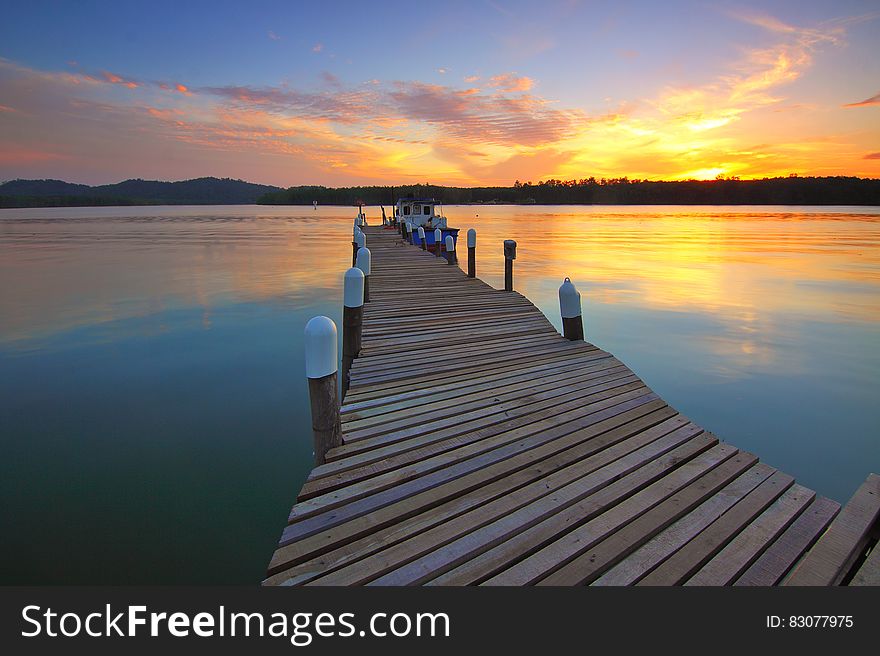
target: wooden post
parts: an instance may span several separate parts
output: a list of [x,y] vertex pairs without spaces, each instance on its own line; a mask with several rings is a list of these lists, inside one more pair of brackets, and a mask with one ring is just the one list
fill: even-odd
[[468,230],[467,236],[468,258],[468,269],[467,273],[468,277],[473,278],[475,277],[476,265],[475,257],[476,241],[476,230],[472,228]]
[[407,221],[406,225],[407,235],[407,239],[410,244],[414,243],[413,242],[413,225],[411,222]]
[[353,246],[352,255],[352,265],[353,267],[356,259],[356,254],[359,247],[357,241],[358,239],[358,235],[361,231],[359,227],[356,224],[353,231],[352,248]]
[[327,451],[342,444],[338,386],[337,339],[337,331],[335,323],[326,316],[317,316],[308,321],[305,328],[305,360],[309,389],[313,434],[315,464],[324,464]]
[[425,231],[423,227],[419,225],[417,233],[420,242],[420,246],[423,251],[427,251],[427,245]]
[[559,296],[560,308],[563,326],[563,336],[572,341],[583,341],[584,335],[580,294],[567,276],[558,291]]
[[353,253],[353,257],[352,266],[356,266],[358,249],[366,247],[366,236],[362,231],[358,231],[355,237],[355,247]]
[[342,393],[344,398],[350,384],[350,371],[353,361],[359,354],[362,342],[362,331],[365,285],[365,276],[360,268],[352,267],[345,272],[344,279],[343,337],[342,374]]
[[516,259],[516,240],[505,240],[504,243],[505,269],[505,291],[513,291],[513,260]]
[[434,246],[435,256],[440,257],[442,252],[442,231],[440,228],[436,228],[434,232],[434,239],[435,241]]
[[363,272],[364,278],[364,302],[370,302],[369,281],[371,270],[371,253],[369,249],[365,247],[361,247],[358,251],[356,259],[356,267]]
[[448,264],[452,265],[456,263],[455,242],[451,235],[447,235],[445,239],[445,244],[447,255]]

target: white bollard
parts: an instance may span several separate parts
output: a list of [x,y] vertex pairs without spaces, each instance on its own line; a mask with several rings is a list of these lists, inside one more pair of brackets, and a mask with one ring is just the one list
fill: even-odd
[[356,266],[357,256],[357,252],[362,248],[366,246],[366,236],[359,228],[354,237],[353,246],[352,267]]
[[434,230],[434,245],[435,255],[440,258],[442,251],[442,243],[443,239],[442,235],[442,231],[439,227]]
[[558,291],[561,315],[563,324],[563,336],[572,341],[582,341],[584,337],[581,303],[581,298],[580,294],[567,276]]
[[341,425],[338,394],[338,362],[337,329],[335,323],[325,315],[312,318],[306,325],[304,338],[306,374],[308,379],[314,444],[314,453],[316,464],[323,464],[328,450],[341,445]]
[[418,237],[420,244],[422,250],[427,250],[425,232],[424,228],[421,226],[419,226],[417,231]]
[[447,258],[449,265],[454,264],[456,260],[455,245],[455,241],[451,235],[447,235],[445,239],[445,246],[447,254]]
[[342,391],[344,396],[350,386],[350,371],[353,361],[360,353],[362,342],[362,331],[365,277],[361,268],[353,267],[345,271],[344,280],[343,336],[342,375]]
[[356,267],[363,272],[364,278],[364,302],[370,302],[369,283],[369,279],[371,271],[371,253],[369,249],[365,247],[361,247],[358,251],[356,258]]
[[468,270],[467,275],[471,278],[475,278],[476,262],[475,258],[476,238],[476,230],[472,228],[468,230],[467,236],[468,258]]

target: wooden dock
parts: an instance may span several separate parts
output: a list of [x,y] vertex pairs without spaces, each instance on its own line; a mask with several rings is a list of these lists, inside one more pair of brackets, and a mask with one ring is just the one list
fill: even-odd
[[876,583],[880,549],[866,555],[876,541],[880,503],[880,478],[872,474],[843,510],[752,455],[725,443],[670,407],[617,358],[589,343],[564,339],[530,301],[518,293],[496,290],[442,259],[403,242],[395,230],[366,227],[372,259],[369,303],[365,304],[362,349],[351,370],[351,385],[341,406],[343,445],[329,450],[325,463],[314,468],[300,492],[269,566],[265,585],[467,585],[742,585]]

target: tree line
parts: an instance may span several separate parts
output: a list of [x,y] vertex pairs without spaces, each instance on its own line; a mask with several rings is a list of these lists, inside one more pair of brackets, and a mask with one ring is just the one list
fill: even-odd
[[710,180],[663,181],[631,180],[627,178],[563,180],[552,179],[536,183],[516,181],[511,187],[454,187],[425,184],[394,186],[367,186],[349,187],[297,186],[259,196],[257,203],[270,205],[309,205],[316,201],[320,204],[353,205],[362,202],[367,205],[391,205],[399,198],[432,198],[448,204],[671,204],[694,205],[700,204],[761,205],[880,205],[880,179],[837,176],[833,177],[811,177],[790,176],[784,177],[744,180],[729,178]]

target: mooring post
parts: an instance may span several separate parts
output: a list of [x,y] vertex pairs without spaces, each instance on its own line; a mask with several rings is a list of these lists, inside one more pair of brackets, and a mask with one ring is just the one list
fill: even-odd
[[472,228],[468,230],[467,236],[468,258],[468,269],[467,273],[468,277],[473,278],[475,277],[476,265],[475,257],[476,241],[476,230]]
[[440,228],[436,228],[434,232],[434,246],[435,256],[440,257],[442,252],[442,231]]
[[305,362],[308,381],[312,421],[315,463],[319,465],[325,463],[325,456],[328,450],[341,445],[341,425],[338,388],[337,331],[335,323],[326,316],[318,316],[309,320],[305,328]]
[[344,279],[343,337],[342,374],[342,388],[343,398],[350,385],[350,371],[353,361],[359,354],[362,342],[362,330],[365,288],[365,276],[360,268],[352,267],[345,272]]
[[359,227],[356,224],[353,231],[352,246],[353,250],[352,251],[352,265],[353,267],[356,258],[356,254],[359,247],[357,241],[358,239],[358,235],[361,231]]
[[427,245],[425,231],[423,227],[419,225],[417,233],[420,242],[420,246],[423,251],[427,251]]
[[564,337],[572,341],[583,341],[584,335],[580,294],[570,279],[566,277],[558,292],[559,296],[560,308],[563,326],[563,333]]
[[447,255],[448,264],[452,265],[456,262],[455,241],[451,235],[447,235],[445,239],[445,244]]
[[366,235],[362,231],[358,231],[355,237],[352,266],[356,266],[357,258],[357,254],[360,249],[366,247]]
[[407,221],[406,227],[407,231],[407,239],[410,244],[414,243],[413,242],[413,225],[411,222]]
[[371,270],[371,253],[369,249],[365,247],[358,249],[356,260],[356,267],[363,272],[364,278],[364,302],[370,302],[369,281]]
[[504,240],[505,274],[504,286],[505,291],[513,291],[513,260],[516,259],[516,247],[517,245],[515,240]]

